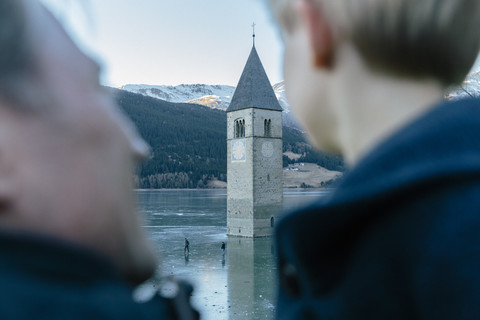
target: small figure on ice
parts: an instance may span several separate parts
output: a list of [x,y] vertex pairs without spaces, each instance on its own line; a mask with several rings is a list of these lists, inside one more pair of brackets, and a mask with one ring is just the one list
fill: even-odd
[[189,254],[189,242],[187,238],[185,238],[184,254]]
[[225,242],[222,242],[221,248],[222,252],[222,255],[225,255],[225,249],[226,247]]

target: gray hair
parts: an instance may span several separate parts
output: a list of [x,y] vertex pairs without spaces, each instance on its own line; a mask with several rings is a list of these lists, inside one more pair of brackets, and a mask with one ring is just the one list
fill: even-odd
[[[436,79],[446,86],[459,83],[463,80],[475,61],[480,48],[480,1],[474,0],[309,0],[323,10],[332,28],[334,35],[344,37],[356,47],[370,66],[395,73],[400,76]],[[292,5],[293,0],[270,0],[271,6],[274,10],[279,21],[288,30],[295,28],[299,17],[293,14]]]

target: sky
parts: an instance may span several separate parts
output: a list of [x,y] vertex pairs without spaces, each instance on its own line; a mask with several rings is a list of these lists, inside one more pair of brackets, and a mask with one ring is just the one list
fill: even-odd
[[102,65],[102,83],[116,88],[126,84],[172,85],[199,83],[229,85],[236,86],[252,46],[252,24],[255,23],[255,46],[271,83],[275,84],[283,80],[282,71],[282,45],[280,36],[264,0],[95,0],[42,0],[62,23],[78,45]]
[[[252,46],[252,23],[255,22],[255,45],[271,83],[275,84],[283,80],[282,69],[283,48],[278,31],[267,7],[267,0],[41,0],[60,20],[77,44],[102,65],[101,83],[109,86],[118,87],[127,84],[171,85],[199,83],[204,84],[216,84],[236,86]],[[480,59],[478,59],[471,71],[480,71]]]

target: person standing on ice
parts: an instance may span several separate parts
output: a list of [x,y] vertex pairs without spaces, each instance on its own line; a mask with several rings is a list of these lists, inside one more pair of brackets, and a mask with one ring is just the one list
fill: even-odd
[[185,238],[184,254],[187,254],[187,251],[189,255],[189,242],[187,238]]

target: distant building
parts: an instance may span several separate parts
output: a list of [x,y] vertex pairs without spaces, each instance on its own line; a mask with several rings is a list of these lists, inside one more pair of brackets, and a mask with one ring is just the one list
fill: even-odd
[[282,109],[276,97],[256,50],[254,44],[230,104],[227,111],[227,234],[231,236],[250,237],[261,237],[271,235],[275,221],[281,211],[283,199],[282,146]]

